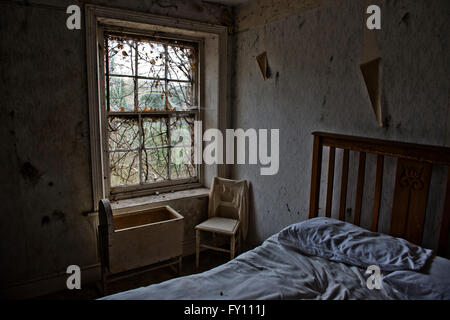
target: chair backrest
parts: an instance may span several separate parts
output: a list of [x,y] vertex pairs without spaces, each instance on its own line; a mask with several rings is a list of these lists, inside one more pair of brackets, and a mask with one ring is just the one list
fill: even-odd
[[233,219],[239,220],[239,213],[237,208],[231,202],[227,202],[221,201],[217,208],[216,209],[215,216]]
[[247,183],[245,180],[233,180],[222,178],[214,177],[209,197],[210,198],[209,205],[209,216],[215,216],[240,220],[243,217],[239,215],[239,210],[244,206],[248,200]]
[[239,180],[239,181],[216,177],[214,177],[209,197],[208,214],[209,218],[216,216],[220,216],[226,218],[233,218],[240,221],[240,233],[244,242],[247,236],[248,226],[249,196],[249,188],[246,180]]

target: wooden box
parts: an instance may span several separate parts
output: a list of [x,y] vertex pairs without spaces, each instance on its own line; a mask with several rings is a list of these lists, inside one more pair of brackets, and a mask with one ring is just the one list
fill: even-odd
[[131,211],[124,213],[113,215],[110,205],[108,200],[101,200],[99,207],[99,226],[100,246],[102,265],[102,272],[107,275],[116,274],[139,268],[153,265],[170,260],[176,260],[171,264],[178,263],[181,269],[181,258],[182,254],[184,227],[183,229],[184,218],[170,206],[166,206],[136,211]]

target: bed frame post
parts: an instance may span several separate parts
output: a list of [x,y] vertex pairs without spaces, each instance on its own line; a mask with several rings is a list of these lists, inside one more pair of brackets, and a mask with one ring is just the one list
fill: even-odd
[[381,205],[382,191],[383,182],[384,162],[384,155],[379,154],[377,158],[376,179],[375,184],[375,188],[372,219],[371,227],[370,231],[377,232],[378,228],[379,217]]
[[361,215],[363,197],[364,187],[365,175],[366,157],[366,153],[364,152],[360,152],[359,157],[358,175],[357,182],[357,190],[355,202],[355,207],[354,224],[358,226],[360,225]]
[[334,174],[335,160],[336,148],[330,146],[329,151],[329,155],[328,176],[327,188],[326,205],[326,211],[325,216],[327,217],[331,217],[333,194]]
[[343,155],[342,166],[341,184],[340,193],[340,199],[339,216],[339,220],[344,221],[345,221],[346,206],[347,192],[348,183],[349,161],[349,151],[348,149],[344,149]]
[[448,170],[447,183],[444,207],[439,238],[438,251],[438,255],[444,256],[449,234],[450,220],[450,167],[449,165]]
[[311,188],[310,195],[310,208],[309,217],[310,219],[318,216],[319,203],[320,191],[320,185],[322,162],[322,155],[323,147],[321,137],[317,135],[314,135],[313,155],[312,164]]

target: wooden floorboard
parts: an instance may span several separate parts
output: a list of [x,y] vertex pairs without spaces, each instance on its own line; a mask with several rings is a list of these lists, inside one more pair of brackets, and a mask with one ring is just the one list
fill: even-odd
[[[163,268],[146,272],[110,283],[108,289],[110,294],[129,290],[140,287],[158,283],[178,277],[175,271],[169,267]],[[67,290],[47,295],[38,298],[36,299],[51,300],[90,300],[100,298],[101,296],[97,288],[95,283],[94,283],[83,286],[80,290]],[[229,261],[229,255],[227,254],[210,250],[201,251],[200,258],[200,263],[198,272],[202,272],[213,268]],[[191,255],[183,258],[182,276],[190,275],[196,273],[195,266],[195,255]]]

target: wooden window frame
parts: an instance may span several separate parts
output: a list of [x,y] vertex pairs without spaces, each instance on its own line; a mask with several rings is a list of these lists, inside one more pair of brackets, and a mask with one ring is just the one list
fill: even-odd
[[[212,176],[216,175],[226,177],[226,165],[216,165],[213,169],[202,166],[197,172],[198,181],[183,184],[153,185],[127,188],[126,192],[120,191],[116,193],[110,188],[108,168],[109,160],[105,155],[107,148],[107,132],[104,128],[106,117],[106,109],[102,103],[105,99],[105,86],[101,83],[104,70],[103,49],[104,37],[104,26],[114,27],[125,32],[131,30],[147,34],[163,34],[167,37],[198,41],[201,47],[204,39],[217,39],[217,86],[213,86],[215,93],[204,99],[207,79],[203,82],[205,58],[207,52],[203,53],[204,48],[199,48],[200,54],[200,81],[199,92],[200,106],[199,117],[207,122],[211,122],[210,127],[215,127],[223,132],[227,126],[228,62],[227,46],[228,32],[226,27],[211,24],[130,11],[93,5],[85,5],[88,90],[92,177],[93,203],[94,211],[98,211],[98,203],[100,199],[107,198],[114,200],[143,196],[163,192],[175,191],[208,186]],[[214,107],[209,106],[209,101],[217,102]],[[208,115],[210,108],[214,109],[213,115]],[[184,34],[177,34],[178,30],[182,30]],[[209,126],[203,125],[203,131]],[[208,119],[203,118],[207,114]],[[202,140],[199,145],[203,145]]]

